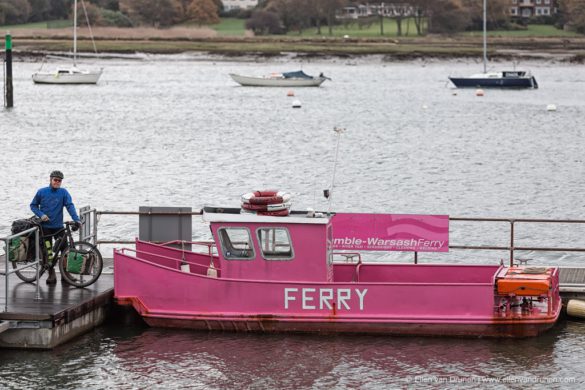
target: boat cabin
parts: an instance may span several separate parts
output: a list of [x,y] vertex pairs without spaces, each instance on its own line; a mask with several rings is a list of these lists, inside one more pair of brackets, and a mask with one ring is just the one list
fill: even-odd
[[236,279],[281,281],[288,280],[316,281],[317,282],[332,281],[333,267],[331,260],[332,242],[331,219],[319,213],[311,213],[293,210],[290,215],[285,217],[265,216],[250,214],[241,214],[239,208],[227,208],[205,207],[202,219],[209,222],[217,248],[222,278]]

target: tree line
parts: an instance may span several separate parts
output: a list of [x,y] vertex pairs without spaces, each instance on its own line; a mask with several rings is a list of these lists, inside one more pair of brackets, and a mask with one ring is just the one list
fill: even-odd
[[[133,27],[143,25],[158,27],[167,27],[186,22],[194,22],[200,25],[219,23],[219,14],[222,8],[221,0],[83,0],[78,0],[78,11],[83,12],[84,8],[92,25],[99,26]],[[48,21],[72,18],[74,4],[74,0],[0,0],[0,24],[6,25]]]
[[[322,27],[327,26],[328,33],[332,35],[332,26],[336,24],[356,24],[360,27],[379,23],[382,35],[384,19],[388,17],[380,14],[374,8],[374,15],[352,19],[338,18],[344,7],[357,4],[346,0],[263,0],[246,23],[247,28],[253,30],[257,35],[287,33],[293,31],[300,33],[309,28],[314,28],[318,34],[322,34]],[[418,35],[429,33],[451,34],[468,30],[481,30],[483,22],[483,0],[386,0],[382,2],[368,1],[370,5],[382,4],[393,11],[389,18],[396,22],[398,36],[403,35],[405,21],[413,21]],[[583,32],[585,25],[585,0],[557,0],[560,4],[560,12],[549,16],[540,16],[531,20],[546,24],[556,24],[560,29],[566,25],[579,32]],[[488,29],[521,29],[526,20],[518,17],[512,18],[509,13],[510,0],[488,0],[487,21]]]
[[[224,14],[222,0],[83,0],[91,25],[129,27],[144,25],[164,28],[177,24],[191,22],[203,25],[218,23],[220,15],[247,18],[246,27],[258,34],[281,34],[293,31],[300,33],[307,29],[315,29],[317,34],[332,34],[333,26],[341,24],[357,23],[360,27],[365,24],[369,25],[379,22],[383,34],[383,16],[375,15],[355,20],[343,20],[337,17],[342,9],[350,4],[350,0],[261,0],[253,11],[232,11]],[[397,24],[397,34],[402,36],[403,24],[406,20],[413,21],[418,35],[429,33],[454,33],[467,30],[480,30],[482,25],[482,0],[384,0],[384,4],[393,8],[390,18]],[[71,19],[74,0],[0,0],[0,24],[6,25],[66,19]],[[558,0],[559,13],[544,18],[560,27],[566,26],[581,33],[585,33],[585,0]],[[512,20],[509,14],[510,0],[488,0],[488,28],[515,28],[517,20]],[[383,2],[368,1],[370,5]],[[81,0],[78,0],[78,8],[82,8]]]

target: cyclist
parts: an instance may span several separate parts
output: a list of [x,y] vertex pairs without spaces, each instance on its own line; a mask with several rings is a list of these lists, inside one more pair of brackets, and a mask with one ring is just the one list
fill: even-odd
[[[45,240],[49,240],[49,245],[52,246],[51,236],[54,240],[63,235],[63,208],[66,208],[73,221],[76,222],[76,230],[81,226],[81,222],[69,193],[65,188],[61,188],[62,181],[65,177],[61,171],[56,170],[50,173],[50,185],[38,190],[30,205],[32,212],[42,220],[41,224]],[[53,263],[51,265],[46,283],[51,284],[56,284],[56,276]]]

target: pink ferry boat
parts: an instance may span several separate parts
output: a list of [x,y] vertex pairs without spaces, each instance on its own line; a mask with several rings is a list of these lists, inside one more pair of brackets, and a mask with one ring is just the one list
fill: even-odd
[[[239,208],[208,208],[203,209],[203,219],[210,224],[214,243],[182,243],[203,247],[201,251],[181,250],[176,247],[178,242],[158,244],[136,240],[136,248],[114,250],[115,296],[119,304],[132,306],[150,326],[207,330],[277,332],[362,333],[397,335],[463,336],[480,337],[521,337],[534,336],[552,327],[558,318],[561,308],[558,268],[512,267],[497,265],[408,264],[365,262],[360,251],[339,251],[337,247],[363,241],[353,238],[333,238],[337,216],[293,211],[287,216],[243,214]],[[419,241],[428,247],[443,245],[438,241]],[[397,243],[377,239],[385,245]]]

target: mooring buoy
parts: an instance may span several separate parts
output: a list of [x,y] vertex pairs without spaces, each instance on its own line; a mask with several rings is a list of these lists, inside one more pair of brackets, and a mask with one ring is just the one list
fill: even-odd
[[568,301],[567,308],[567,314],[570,316],[580,318],[585,318],[585,301],[578,300],[574,299],[572,299]]
[[555,111],[557,110],[557,106],[554,104],[548,104],[546,108],[548,112],[549,111]]
[[484,90],[482,89],[477,89],[475,93],[477,97],[478,96],[484,96]]
[[292,104],[292,108],[301,108],[301,102],[298,100],[294,100]]

